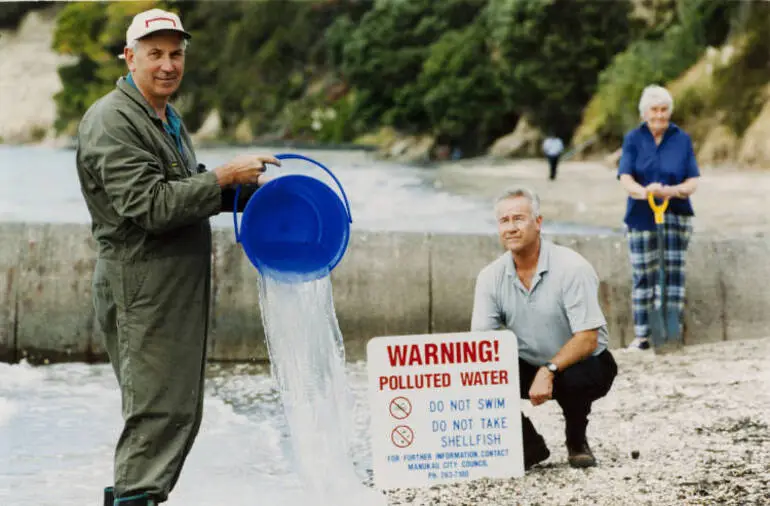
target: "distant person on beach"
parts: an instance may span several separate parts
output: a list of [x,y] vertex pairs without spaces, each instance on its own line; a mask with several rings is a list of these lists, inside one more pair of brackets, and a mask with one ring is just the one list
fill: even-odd
[[543,141],[542,148],[543,152],[548,160],[550,169],[549,176],[549,180],[555,180],[557,175],[557,167],[561,156],[564,150],[564,146],[563,142],[559,137],[553,136],[549,136]]
[[[607,346],[608,338],[606,323],[598,299],[598,277],[593,267],[578,253],[566,247],[555,244],[541,237],[542,219],[538,194],[526,188],[508,190],[497,201],[495,207],[499,236],[506,252],[481,270],[476,281],[471,327],[474,332],[506,328],[514,332],[518,339],[520,395],[522,399],[529,399],[534,407],[554,398],[563,409],[569,465],[577,468],[596,466],[596,460],[587,441],[586,431],[592,403],[609,392],[617,372],[617,366]],[[522,414],[522,420],[525,470],[549,457],[550,451],[530,420]]]
[[653,213],[647,200],[650,193],[660,200],[670,199],[663,226],[666,269],[665,289],[669,308],[681,316],[684,308],[685,284],[685,259],[692,232],[692,219],[694,212],[689,198],[696,190],[700,174],[690,137],[670,120],[674,105],[671,94],[663,87],[651,85],[643,89],[638,108],[643,123],[625,135],[618,171],[619,182],[628,194],[625,219],[632,271],[632,300],[635,338],[628,349],[639,350],[649,349],[650,327],[649,318],[656,296],[654,287],[659,286],[659,267],[658,243]]
[[106,337],[106,348],[121,391],[124,425],[114,454],[114,486],[104,489],[104,506],[151,506],[165,501],[176,483],[201,425],[209,316],[212,239],[208,217],[235,208],[233,184],[247,185],[238,209],[264,180],[265,163],[280,164],[273,156],[242,155],[210,172],[198,164],[190,137],[177,110],[168,101],[179,87],[183,76],[188,35],[177,15],[154,8],[136,15],[127,31],[124,55],[129,74],[119,79],[115,89],[94,103],[85,114],[78,129],[76,161],[81,190],[92,219],[92,233],[99,247],[93,281],[93,299],[97,321]]

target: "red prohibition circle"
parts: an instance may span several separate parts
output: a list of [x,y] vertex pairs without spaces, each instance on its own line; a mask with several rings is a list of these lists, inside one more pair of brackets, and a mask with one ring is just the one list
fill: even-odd
[[406,398],[401,396],[395,398],[391,401],[389,405],[389,409],[391,416],[397,419],[401,420],[407,418],[411,414],[412,410],[412,405],[410,401]]
[[391,440],[396,447],[401,448],[405,448],[409,446],[413,443],[414,439],[414,432],[409,426],[403,425],[399,425],[392,430],[391,436]]

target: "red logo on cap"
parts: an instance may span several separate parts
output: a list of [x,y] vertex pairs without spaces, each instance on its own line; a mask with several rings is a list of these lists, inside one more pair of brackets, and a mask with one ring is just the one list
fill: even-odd
[[145,27],[148,28],[150,23],[156,21],[169,21],[174,25],[172,26],[176,27],[176,24],[174,19],[166,17],[155,17],[157,18],[152,18],[145,21]]

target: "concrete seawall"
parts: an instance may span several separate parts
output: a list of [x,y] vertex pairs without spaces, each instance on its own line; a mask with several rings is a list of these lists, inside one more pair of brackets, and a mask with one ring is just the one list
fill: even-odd
[[[363,358],[367,340],[374,336],[461,331],[468,331],[475,278],[480,269],[502,252],[495,236],[354,232],[346,256],[332,274],[335,307],[350,359]],[[48,361],[101,361],[106,359],[101,335],[95,323],[91,299],[91,278],[96,249],[88,225],[0,224],[0,361],[13,362],[24,358],[36,363]],[[764,337],[770,324],[770,243],[764,237],[714,241],[696,235],[688,254],[685,340],[687,344]],[[267,356],[259,313],[256,282],[257,274],[236,243],[230,230],[215,230],[214,245],[213,301],[211,319],[210,359],[225,361],[266,360]],[[608,321],[612,348],[623,346],[633,339],[630,293],[630,270],[624,237],[549,236],[554,242],[574,248],[593,264],[601,278],[600,299]]]

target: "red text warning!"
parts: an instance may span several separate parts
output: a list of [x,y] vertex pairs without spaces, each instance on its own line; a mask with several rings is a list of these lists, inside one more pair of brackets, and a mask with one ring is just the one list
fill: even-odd
[[440,365],[463,363],[472,363],[479,362],[483,363],[499,361],[499,341],[482,340],[484,341],[463,341],[443,343],[430,343],[395,345],[387,345],[387,352],[391,367],[405,366]]

